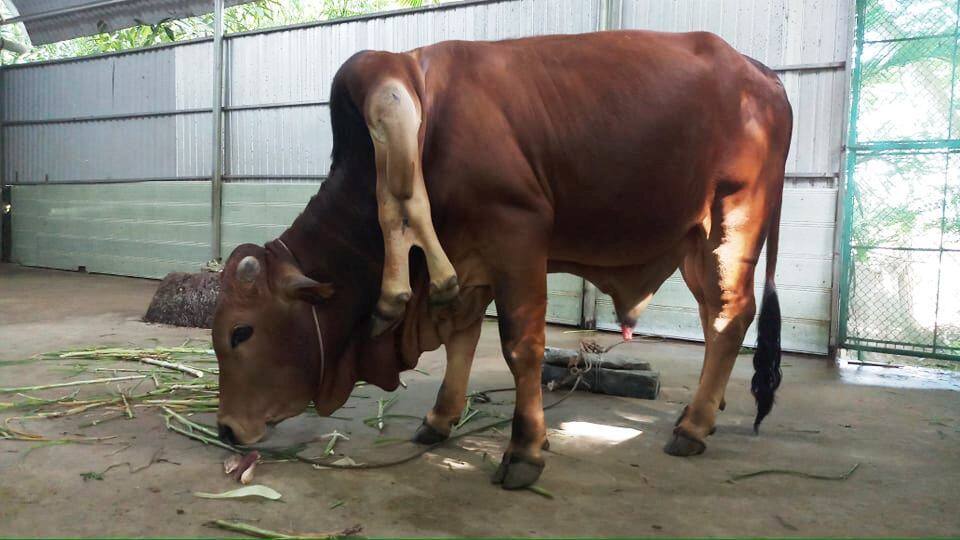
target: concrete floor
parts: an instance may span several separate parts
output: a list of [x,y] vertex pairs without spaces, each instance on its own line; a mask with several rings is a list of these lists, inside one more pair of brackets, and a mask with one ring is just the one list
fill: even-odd
[[[220,464],[226,453],[167,431],[156,412],[80,430],[77,426],[97,416],[26,422],[28,429],[49,435],[82,433],[89,436],[117,436],[103,443],[45,446],[30,442],[0,441],[0,536],[208,536],[219,533],[203,526],[210,519],[244,519],[266,528],[322,533],[361,523],[365,536],[512,536],[543,535],[790,536],[957,535],[960,531],[960,388],[949,374],[926,373],[922,385],[882,368],[837,368],[818,358],[786,355],[778,403],[758,438],[750,434],[754,408],[748,389],[752,367],[748,356],[739,358],[727,395],[727,407],[704,456],[687,459],[672,458],[660,451],[684,402],[690,400],[700,368],[701,345],[662,341],[619,347],[620,351],[649,360],[662,374],[663,393],[656,402],[578,393],[547,414],[552,447],[540,485],[557,496],[553,501],[528,491],[506,492],[490,484],[480,456],[486,450],[498,457],[508,439],[498,432],[465,438],[405,465],[374,471],[315,470],[300,463],[265,464],[257,468],[257,481],[283,493],[283,502],[202,500],[191,496],[192,491],[223,491],[238,486],[223,475]],[[69,376],[50,363],[3,364],[38,353],[80,346],[180,344],[186,337],[206,338],[208,332],[140,323],[156,281],[0,266],[0,387],[55,382]],[[340,414],[356,421],[301,416],[279,426],[270,444],[307,440],[337,428],[353,436],[337,448],[357,461],[372,462],[411,453],[413,445],[372,446],[378,434],[358,420],[374,413],[378,389],[364,387]],[[443,352],[425,354],[419,366],[430,374],[408,373],[393,412],[421,416],[432,403],[443,371]],[[479,389],[513,384],[499,353],[496,325],[485,325],[470,387]],[[789,476],[761,476],[730,484],[730,476],[774,467],[836,475],[858,463],[861,467],[846,481],[815,480]],[[159,448],[167,461],[131,475],[126,466],[111,469],[101,481],[84,481],[79,474],[127,461],[135,468],[148,462]],[[566,333],[562,326],[548,329],[549,345],[574,347],[584,334]],[[382,436],[409,437],[418,421],[391,421]],[[596,334],[600,343],[614,343],[615,334]],[[602,425],[636,430],[609,430]],[[15,401],[8,393],[0,401]]]

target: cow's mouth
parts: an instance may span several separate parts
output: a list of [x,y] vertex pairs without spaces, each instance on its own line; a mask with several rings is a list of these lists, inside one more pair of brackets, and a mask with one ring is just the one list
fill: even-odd
[[250,445],[264,440],[270,430],[266,422],[253,426],[247,425],[228,419],[222,419],[217,423],[219,439],[223,442],[233,445]]

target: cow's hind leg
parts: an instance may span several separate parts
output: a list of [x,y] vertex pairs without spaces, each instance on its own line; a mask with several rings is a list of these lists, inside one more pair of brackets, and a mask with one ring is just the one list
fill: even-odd
[[448,438],[453,427],[459,418],[464,407],[470,372],[483,321],[482,316],[473,324],[452,334],[445,345],[447,362],[443,381],[437,396],[435,404],[414,436],[412,441],[423,444],[434,444]]
[[700,304],[702,322],[704,326],[705,356],[699,384],[691,403],[684,411],[665,450],[670,455],[687,456],[702,453],[706,447],[704,440],[713,432],[717,413],[723,403],[725,389],[745,334],[754,317],[756,307],[753,289],[755,267],[762,247],[769,215],[768,200],[764,193],[757,194],[748,188],[716,200],[705,228],[710,231],[697,241],[684,260],[683,267],[684,278]]
[[377,335],[392,327],[402,316],[411,294],[409,278],[409,251],[414,245],[424,250],[430,279],[430,298],[433,303],[445,303],[454,299],[460,290],[454,268],[442,248],[432,222],[430,205],[423,176],[419,135],[421,119],[418,99],[404,84],[397,80],[387,80],[373,91],[366,100],[365,114],[375,149],[379,219],[384,238],[385,258],[380,297],[376,305],[372,334]]

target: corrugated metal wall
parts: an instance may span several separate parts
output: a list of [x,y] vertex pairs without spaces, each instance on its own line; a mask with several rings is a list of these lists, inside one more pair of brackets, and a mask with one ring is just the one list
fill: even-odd
[[150,277],[159,277],[173,270],[195,269],[209,259],[211,142],[210,133],[211,60],[209,43],[195,43],[173,47],[63,62],[8,67],[3,70],[3,181],[13,185],[13,260],[20,264]]
[[[23,264],[153,277],[175,270],[194,270],[210,258],[211,42],[200,41],[142,51],[3,69],[3,179],[14,187],[14,260]],[[583,32],[611,26],[672,30],[705,29],[716,31],[742,50],[775,67],[845,60],[847,0],[676,0],[494,0],[228,37],[226,43],[226,79],[222,250],[225,255],[240,242],[259,243],[276,236],[291,222],[327,172],[331,144],[327,102],[331,79],[342,62],[359,49],[404,50],[446,39],[496,39],[539,34]],[[794,349],[824,352],[830,307],[833,226],[846,74],[842,66],[824,69],[788,69],[782,73],[797,114],[794,149],[788,167],[793,175],[784,216],[784,238],[779,272],[789,319],[785,342]],[[699,327],[688,324],[692,298],[674,277],[657,296],[640,330],[699,339]],[[572,276],[550,276],[550,320],[575,324],[581,322],[583,280]],[[609,298],[597,303],[600,326],[611,324]]]

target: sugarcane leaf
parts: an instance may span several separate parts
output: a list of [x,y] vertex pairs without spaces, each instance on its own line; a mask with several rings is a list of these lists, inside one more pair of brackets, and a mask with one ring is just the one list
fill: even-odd
[[279,492],[269,487],[262,485],[250,485],[241,488],[220,493],[216,493],[194,492],[193,495],[200,498],[215,499],[229,499],[253,496],[265,498],[271,500],[279,500],[282,496]]

